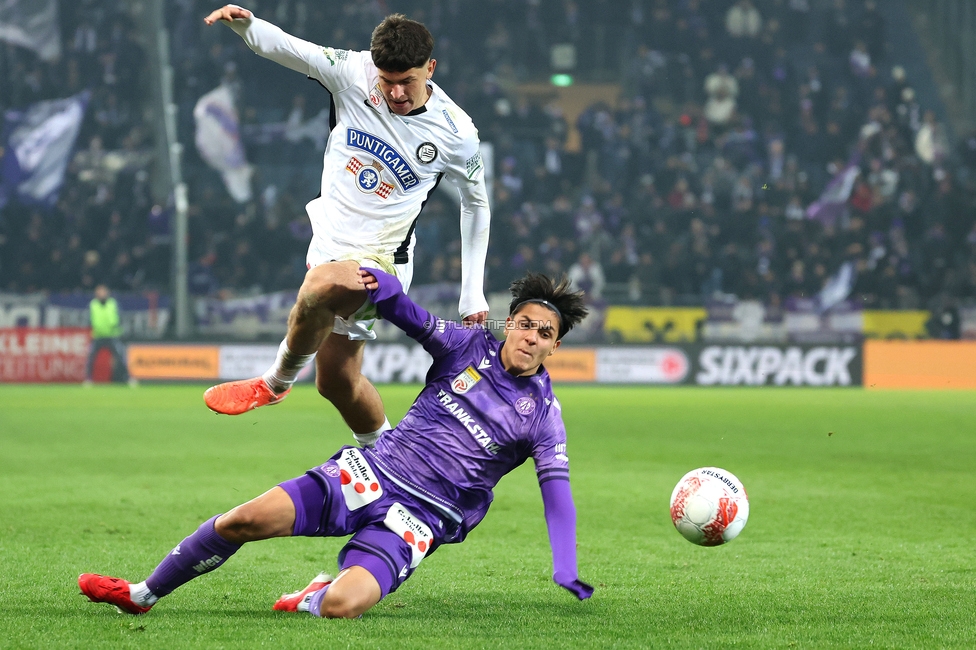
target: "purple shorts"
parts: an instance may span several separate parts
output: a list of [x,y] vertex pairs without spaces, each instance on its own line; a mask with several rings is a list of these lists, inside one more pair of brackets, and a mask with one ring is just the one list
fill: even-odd
[[431,553],[442,541],[444,523],[432,508],[373,470],[357,447],[342,447],[326,464],[307,471],[304,475],[279,484],[289,495],[295,505],[296,517],[293,536],[330,537],[353,535],[339,553],[338,562],[340,571],[352,566],[361,566],[371,573],[380,585],[383,597],[394,591],[410,577],[422,559]]

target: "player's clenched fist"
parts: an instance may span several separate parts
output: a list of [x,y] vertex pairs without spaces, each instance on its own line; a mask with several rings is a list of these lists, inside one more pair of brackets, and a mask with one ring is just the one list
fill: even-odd
[[237,19],[246,19],[251,17],[252,13],[248,10],[236,5],[225,5],[225,6],[210,13],[203,21],[208,25],[212,25],[219,20],[230,21]]

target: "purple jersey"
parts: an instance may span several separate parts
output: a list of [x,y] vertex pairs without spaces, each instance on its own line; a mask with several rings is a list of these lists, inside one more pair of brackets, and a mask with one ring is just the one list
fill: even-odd
[[493,498],[492,490],[501,478],[531,457],[534,461],[539,482],[569,478],[566,435],[559,404],[552,392],[550,377],[545,369],[530,377],[516,377],[503,370],[500,351],[504,344],[482,327],[465,328],[456,323],[439,319],[409,300],[391,277],[384,274],[380,288],[369,293],[380,314],[423,345],[435,360],[427,375],[426,385],[401,422],[381,437],[374,448],[363,451],[381,472],[407,490],[436,507],[461,526],[455,543],[483,519]]

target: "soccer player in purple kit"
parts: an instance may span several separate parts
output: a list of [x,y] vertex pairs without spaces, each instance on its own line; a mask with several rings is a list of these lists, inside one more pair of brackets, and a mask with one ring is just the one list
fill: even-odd
[[567,279],[557,283],[545,276],[530,274],[512,284],[513,296],[502,342],[480,325],[469,327],[435,317],[406,297],[397,278],[377,269],[360,268],[361,281],[380,314],[423,345],[434,359],[425,386],[400,423],[367,448],[343,447],[327,462],[226,513],[209,519],[173,549],[145,581],[137,584],[93,573],[79,576],[81,592],[94,602],[106,602],[134,615],[148,612],[157,600],[189,581],[220,566],[246,542],[286,536],[352,536],[338,555],[339,576],[318,575],[305,589],[281,596],[272,609],[332,618],[360,616],[410,577],[422,560],[442,544],[459,543],[486,516],[497,481],[531,457],[535,462],[553,558],[553,580],[582,600],[591,597],[594,588],[578,579],[576,551],[576,513],[571,493],[565,431],[561,410],[542,362],[559,347],[563,336],[586,315],[581,292],[571,292]]

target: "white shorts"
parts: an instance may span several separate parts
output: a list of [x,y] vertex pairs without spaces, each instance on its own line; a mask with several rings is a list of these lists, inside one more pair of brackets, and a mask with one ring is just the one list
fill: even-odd
[[[323,263],[353,260],[364,266],[378,268],[395,275],[401,283],[405,293],[409,289],[413,274],[413,259],[404,264],[394,264],[392,255],[382,255],[364,251],[350,252],[352,251],[327,253],[328,247],[322,245],[322,241],[313,237],[307,256],[307,267],[310,269]],[[335,317],[333,333],[346,336],[351,340],[376,340],[376,334],[372,330],[375,321],[379,318],[374,304],[367,298],[366,302],[353,314],[349,318]]]

